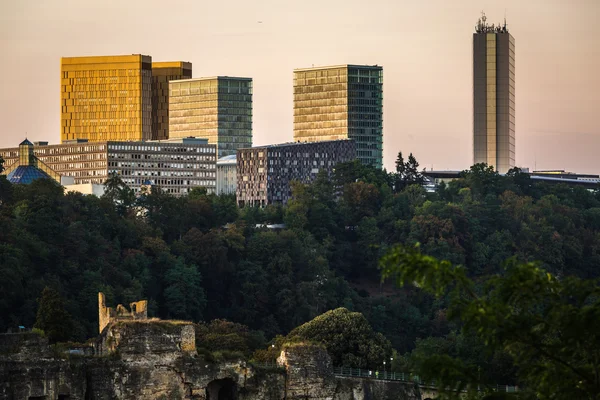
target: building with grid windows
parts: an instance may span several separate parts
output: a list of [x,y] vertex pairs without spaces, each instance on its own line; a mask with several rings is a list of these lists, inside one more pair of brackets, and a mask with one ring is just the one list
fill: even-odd
[[289,143],[256,147],[238,150],[237,157],[237,179],[236,198],[239,206],[264,206],[275,203],[285,204],[291,197],[290,182],[294,180],[306,183],[313,182],[320,170],[332,175],[336,164],[356,159],[355,143],[351,140],[335,140],[306,143]]
[[[215,192],[216,168],[216,148],[205,140],[191,138],[162,141],[130,142],[109,141],[101,142],[90,142],[83,140],[77,140],[56,145],[48,145],[45,141],[31,148],[36,158],[51,170],[63,177],[72,177],[74,184],[103,184],[111,173],[119,174],[125,183],[137,193],[143,186],[156,185],[168,193],[175,195],[185,195],[194,187],[205,187],[209,193]],[[19,148],[0,149],[0,156],[4,158],[7,171],[19,158]]]
[[298,69],[294,70],[294,142],[311,142],[346,139],[351,139],[355,142],[357,157],[362,163],[382,168],[383,144],[383,97],[383,69],[379,66],[340,65],[335,66]]
[[494,167],[499,173],[505,173],[515,166],[515,40],[506,27],[506,23],[502,26],[488,25],[484,14],[478,22],[473,38],[473,141],[474,163],[485,163]]
[[134,141],[148,140],[152,139],[152,60],[150,56],[138,54],[123,56],[63,57],[61,61],[61,142],[79,139],[87,139],[91,142],[111,140]]
[[164,140],[169,138],[169,81],[173,80],[188,79],[192,78],[192,64],[188,62],[177,61],[173,62],[152,62],[152,140]]
[[169,138],[195,137],[206,138],[208,142],[217,146],[219,157],[235,154],[237,149],[252,146],[252,78],[224,77],[217,77],[170,81],[169,86]]

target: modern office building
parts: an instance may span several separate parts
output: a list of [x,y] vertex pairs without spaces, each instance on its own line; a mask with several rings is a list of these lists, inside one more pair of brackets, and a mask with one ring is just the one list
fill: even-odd
[[238,150],[237,157],[237,179],[236,198],[239,206],[264,206],[275,203],[286,203],[291,197],[290,181],[296,180],[305,183],[310,183],[315,179],[320,170],[325,170],[329,175],[333,173],[336,164],[353,160],[356,156],[355,143],[351,140],[336,140],[304,143],[289,143],[256,147]]
[[381,168],[383,155],[383,70],[381,66],[350,65],[298,69],[294,70],[294,142],[311,142],[348,139],[354,140],[358,159],[365,164]]
[[173,81],[169,82],[169,134],[169,138],[199,137],[208,139],[209,143],[217,146],[219,157],[235,154],[237,149],[250,147],[252,143],[252,78],[224,77],[215,77]]
[[152,140],[164,140],[169,138],[169,81],[173,80],[188,79],[192,79],[192,64],[188,62],[177,61],[173,62],[152,62]]
[[474,163],[485,163],[494,167],[499,173],[505,173],[515,166],[515,40],[506,27],[506,22],[503,26],[488,25],[485,15],[479,19],[473,38],[473,141]]
[[[216,148],[205,140],[197,139],[176,139],[165,141],[128,142],[115,141],[91,142],[80,140],[54,145],[40,145],[32,147],[36,157],[52,170],[63,177],[73,177],[73,184],[103,184],[110,174],[116,173],[121,176],[124,182],[137,193],[143,186],[154,185],[158,186],[168,193],[175,195],[186,195],[194,186],[206,187],[209,193],[214,193],[216,176]],[[0,154],[5,160],[7,169],[19,160],[19,148],[0,149]]]
[[236,155],[224,156],[217,160],[216,167],[216,194],[220,195],[223,194],[235,194],[237,185],[236,170],[237,170]]
[[7,180],[14,184],[28,184],[37,179],[51,179],[61,184],[61,176],[50,168],[50,167],[36,157],[33,150],[34,146],[29,140],[25,139],[16,150],[16,157],[1,174],[6,176]]
[[133,141],[150,140],[152,136],[152,60],[150,56],[136,54],[123,56],[65,57],[61,59],[61,142],[80,139],[87,139],[91,142],[112,140],[123,141]]

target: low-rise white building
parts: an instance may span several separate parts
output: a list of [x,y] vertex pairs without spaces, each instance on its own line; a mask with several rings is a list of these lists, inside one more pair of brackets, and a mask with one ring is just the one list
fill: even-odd
[[218,195],[225,194],[235,194],[237,185],[236,160],[236,155],[228,155],[217,160],[216,165],[216,192]]

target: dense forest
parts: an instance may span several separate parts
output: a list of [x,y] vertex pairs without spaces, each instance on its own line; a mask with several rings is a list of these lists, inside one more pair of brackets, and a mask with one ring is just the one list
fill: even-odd
[[[98,333],[97,292],[105,292],[109,306],[148,298],[150,316],[198,321],[227,320],[245,326],[267,340],[285,334],[326,311],[341,307],[362,313],[375,332],[383,333],[397,353],[396,365],[419,353],[446,352],[481,363],[493,380],[509,383],[512,366],[502,355],[479,352],[473,338],[464,335],[446,316],[447,301],[410,286],[401,289],[380,280],[379,259],[394,245],[419,243],[423,253],[464,266],[470,278],[481,283],[488,276],[501,273],[504,261],[511,256],[522,262],[540,260],[542,267],[559,278],[572,275],[587,279],[600,276],[600,190],[534,183],[516,168],[503,177],[481,163],[462,173],[461,178],[440,186],[435,194],[423,189],[417,161],[411,155],[405,163],[400,154],[392,174],[353,162],[338,165],[331,179],[321,173],[313,184],[292,183],[293,199],[285,206],[237,209],[234,196],[214,196],[199,188],[186,197],[175,198],[156,189],[137,197],[116,177],[110,178],[103,198],[66,192],[51,180],[38,180],[29,185],[12,185],[0,177],[0,333],[20,325],[33,327],[41,293],[46,286],[59,293],[72,320],[68,339],[82,341]],[[285,223],[285,229],[268,229],[265,224]]]

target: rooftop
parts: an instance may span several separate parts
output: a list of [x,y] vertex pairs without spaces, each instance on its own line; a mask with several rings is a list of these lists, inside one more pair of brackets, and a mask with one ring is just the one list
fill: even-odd
[[230,155],[222,157],[217,160],[217,164],[235,164],[237,158],[235,154],[231,155]]
[[302,68],[294,69],[294,72],[306,71],[323,70],[341,68],[363,68],[376,69],[380,69],[384,68],[382,66],[374,65],[366,65],[346,64],[340,64],[342,65],[322,66],[306,68]]
[[244,77],[221,76],[220,76],[215,76],[211,77],[203,77],[197,78],[185,79],[170,81],[170,83],[178,83],[193,82],[197,81],[216,80],[222,80],[220,79],[229,80],[237,80],[252,81],[252,78]]
[[313,142],[290,142],[278,144],[274,144],[259,146],[255,146],[250,148],[246,148],[240,149],[238,150],[261,149],[265,149],[283,147],[297,146],[301,145],[314,144],[328,143],[335,142],[353,142],[353,140],[351,139],[342,139],[340,140],[319,141]]

